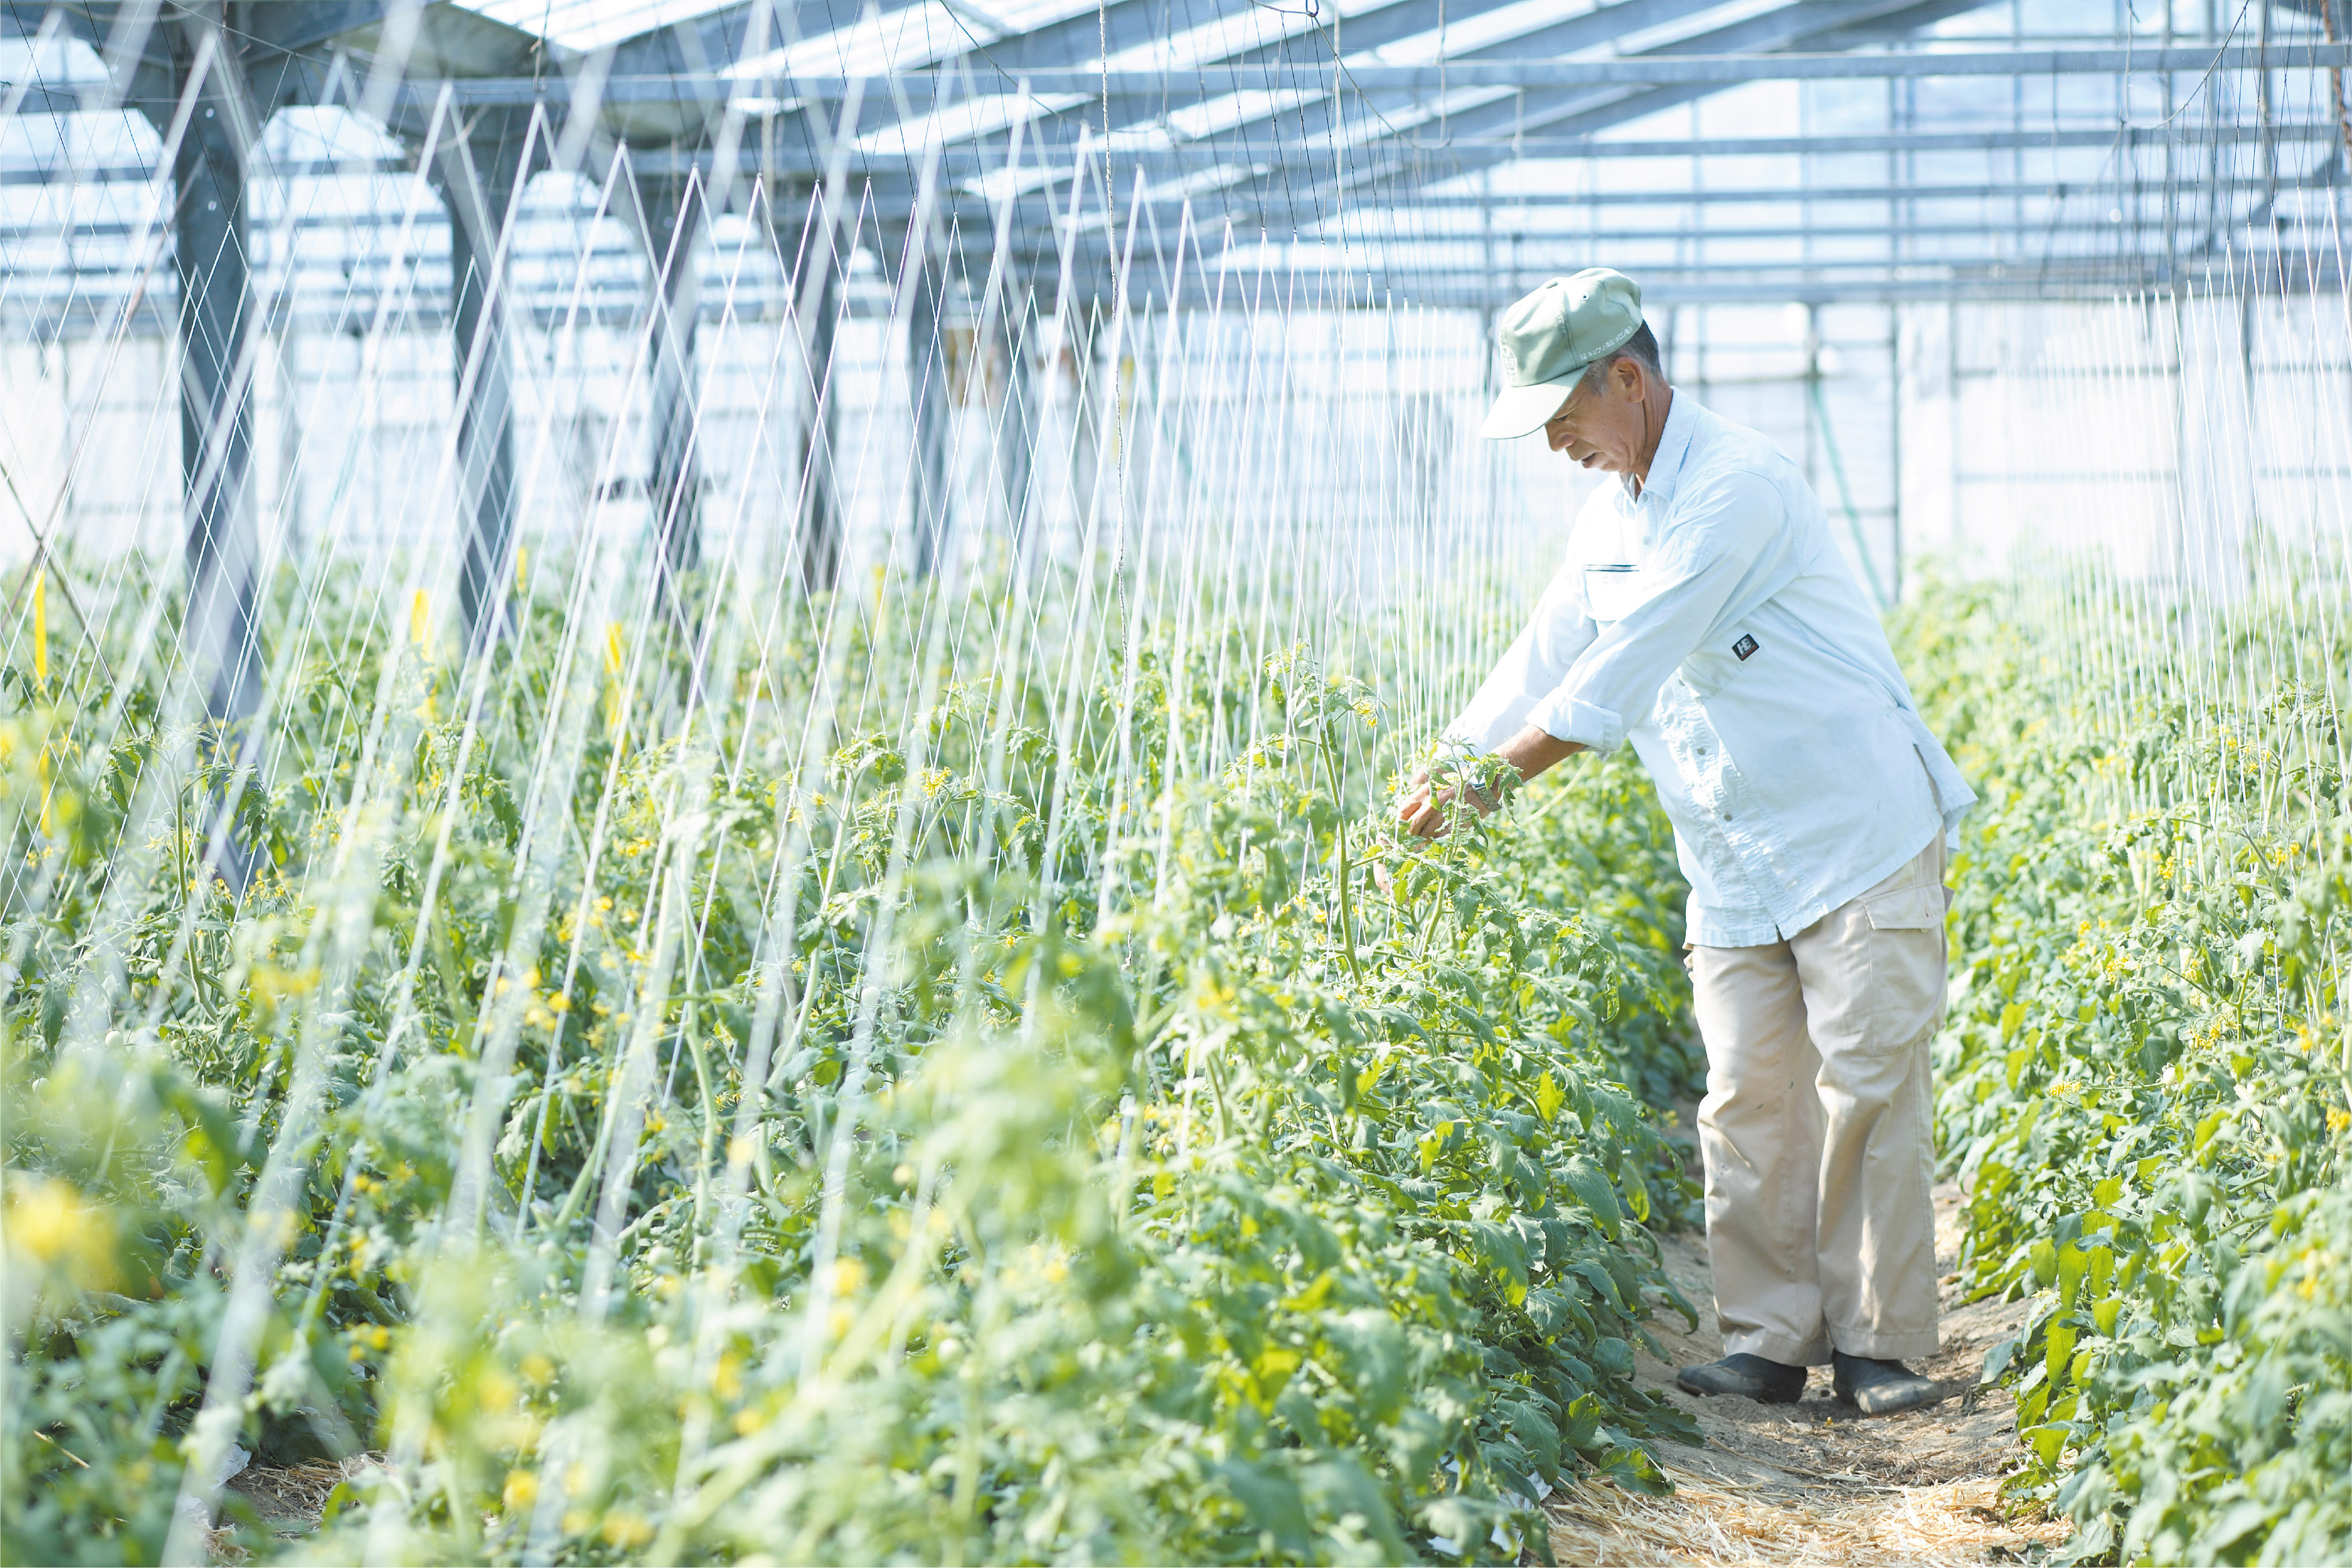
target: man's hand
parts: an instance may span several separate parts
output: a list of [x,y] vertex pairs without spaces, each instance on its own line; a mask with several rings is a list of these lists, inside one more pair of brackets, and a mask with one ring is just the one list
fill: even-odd
[[1426,768],[1415,776],[1412,787],[1397,804],[1398,817],[1409,831],[1424,839],[1440,836],[1447,829],[1447,808],[1457,796],[1470,804],[1482,816],[1492,812],[1499,803],[1502,786],[1498,781],[1484,792],[1465,784],[1458,791],[1451,787],[1441,790],[1433,787]]
[[[1401,823],[1418,837],[1429,838],[1443,835],[1447,826],[1447,807],[1458,795],[1483,816],[1500,805],[1503,789],[1498,784],[1483,790],[1473,787],[1433,789],[1426,768],[1416,775],[1410,790],[1398,801],[1397,813]],[[1515,767],[1522,782],[1535,777],[1565,758],[1587,748],[1582,743],[1559,740],[1539,728],[1528,725],[1494,753]]]

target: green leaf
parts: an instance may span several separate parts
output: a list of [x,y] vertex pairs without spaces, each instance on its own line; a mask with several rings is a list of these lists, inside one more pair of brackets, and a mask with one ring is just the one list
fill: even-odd
[[1538,1081],[1535,1096],[1535,1101],[1539,1114],[1546,1123],[1554,1122],[1560,1109],[1566,1104],[1567,1097],[1549,1071],[1546,1071]]
[[2047,1331],[2045,1363],[2053,1390],[2065,1374],[2078,1338],[2079,1331],[2068,1323],[2053,1323]]
[[2089,1257],[2077,1243],[2070,1241],[2056,1250],[2056,1270],[2062,1309],[2072,1310],[2079,1292],[2081,1285],[2089,1268]]
[[1252,1525],[1270,1538],[1278,1554],[1301,1559],[1308,1554],[1310,1537],[1309,1524],[1299,1486],[1286,1475],[1268,1466],[1235,1458],[1214,1467],[1213,1473],[1241,1506]]
[[1618,1448],[1599,1468],[1600,1472],[1627,1489],[1652,1496],[1664,1496],[1673,1493],[1673,1484],[1646,1452],[1636,1446]]
[[1529,1282],[1528,1260],[1525,1246],[1517,1236],[1489,1221],[1472,1221],[1467,1227],[1474,1252],[1481,1263],[1508,1285],[1525,1293]]
[[2027,1428],[2021,1435],[2044,1467],[2054,1467],[2072,1431],[2071,1426],[2063,1423],[2053,1423]]
[[1622,1215],[1615,1188],[1607,1176],[1583,1156],[1572,1155],[1562,1169],[1562,1177],[1570,1189],[1612,1240],[1620,1239]]

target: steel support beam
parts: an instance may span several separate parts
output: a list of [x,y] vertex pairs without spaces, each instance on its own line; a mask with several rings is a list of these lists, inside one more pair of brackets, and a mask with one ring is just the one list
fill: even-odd
[[[2050,236],[2138,235],[2169,229],[2200,237],[2210,226],[2178,216],[2168,222],[2159,215],[2112,221],[2004,221],[1860,225],[1790,224],[1749,226],[1629,228],[1598,225],[1587,228],[1566,224],[1507,228],[1499,213],[1491,234],[1478,230],[1402,232],[1394,226],[1375,228],[1356,217],[1333,230],[1334,236],[1354,246],[1459,247],[1476,246],[1559,247],[1572,244],[1686,244],[1700,247],[1729,242],[1880,241],[1892,245],[1917,237],[1981,237],[1990,242]],[[1558,209],[1549,209],[1553,216],[1568,216]]]
[[[1706,206],[1808,204],[1814,205],[1925,202],[2131,200],[2137,195],[2162,195],[2161,183],[2151,182],[2146,190],[2135,190],[2132,180],[2113,180],[1891,185],[1750,186],[1583,192],[1516,192],[1491,195],[1417,191],[1396,212],[1486,211],[1499,216],[1511,212],[1557,212],[1626,206]],[[2178,182],[2174,188],[2182,195],[2260,193],[2268,187],[2260,180],[2229,179],[2219,182]]]
[[[1347,100],[1330,95],[1277,110],[1193,142],[1163,150],[1119,148],[1112,159],[1122,169],[1139,163],[1196,174],[1251,160],[1240,180],[1195,192],[1202,232],[1213,232],[1227,215],[1253,227],[1265,220],[1260,208],[1278,200],[1293,210],[1282,227],[1305,232],[1325,218],[1345,191],[1385,181],[1380,199],[1513,159],[1525,151],[1526,132],[1572,121],[1581,135],[1561,139],[1564,149],[1609,155],[1588,133],[1715,90],[1703,85],[1623,91],[1614,89],[1548,89],[1490,100],[1446,117],[1448,142],[1440,157],[1408,142],[1426,130],[1427,108],[1412,95],[1391,92],[1363,105],[1357,122],[1377,118],[1391,130],[1368,138],[1347,118]],[[1795,47],[1862,22],[1906,29],[1976,7],[1989,0],[1791,0],[1790,4],[1654,52],[1657,58],[1697,56],[1714,50],[1777,50]],[[1666,0],[1627,0],[1622,4],[1520,36],[1564,44],[1561,29],[1609,20],[1612,29],[1629,9]],[[992,137],[954,144],[950,167],[960,176],[969,157],[982,172],[1002,163]],[[875,195],[887,202],[904,198],[904,177],[876,159],[868,164]],[[2105,127],[2084,145],[2115,146],[2118,133]],[[1652,156],[1687,156],[1703,149],[1678,142]],[[1960,136],[1951,145],[1982,149],[1985,138]],[[1051,155],[1039,149],[1038,163],[1050,165]],[[1332,171],[1334,157],[1353,165]],[[1308,201],[1326,210],[1297,211]],[[1088,254],[1089,269],[1103,258]]]
[[[173,263],[178,287],[181,466],[184,481],[187,599],[182,640],[210,716],[231,732],[249,722],[261,705],[263,680],[258,637],[259,541],[251,488],[252,380],[258,342],[258,322],[249,269],[246,168],[258,128],[245,93],[237,54],[222,26],[222,5],[185,5],[164,31],[182,94],[194,93],[192,110],[174,161]],[[241,887],[248,862],[247,848],[232,842],[222,873]],[[208,44],[211,58],[197,88],[194,66]]]
[[[1485,89],[1583,89],[1680,85],[1720,89],[1760,81],[2204,74],[2221,71],[2331,69],[2352,66],[2352,45],[2315,42],[2267,47],[2092,49],[1840,54],[1781,53],[1631,56],[1591,59],[1453,59],[1438,66],[1353,65],[1333,74],[1318,60],[1314,88],[1336,79],[1344,93],[1393,92],[1425,96]],[[1173,95],[1188,105],[1238,93],[1298,92],[1303,73],[1296,64],[1208,64],[1160,70],[1024,66],[998,93],[1024,82],[1032,94],[1086,96],[1140,99],[1158,106]],[[889,73],[887,82],[837,77],[788,79],[782,90],[803,104],[902,93],[918,110],[938,101],[967,100],[974,90],[963,69],[945,66]],[[410,110],[428,110],[446,88],[460,106],[516,107],[571,102],[574,83],[560,76],[404,80],[394,103]],[[733,81],[719,92],[707,72],[604,77],[595,89],[599,104],[685,107],[715,117],[737,89]],[[1086,104],[1067,111],[1084,121]]]
[[[1032,124],[1028,137],[1034,146],[1052,146],[1050,129],[1083,125],[1098,132],[1107,125],[1114,133],[1165,121],[1171,114],[1209,102],[1233,89],[1208,79],[1220,72],[1251,73],[1281,82],[1280,91],[1323,90],[1351,81],[1333,69],[1344,51],[1351,56],[1436,31],[1429,0],[1398,0],[1320,26],[1168,72],[1111,73],[1107,86],[1098,68],[1077,91],[1084,100],[1056,113],[1049,124]],[[1583,14],[1537,26],[1505,41],[1530,56],[1567,55],[1698,15],[1720,0],[1617,0]],[[1505,6],[1512,0],[1452,0],[1445,9],[1449,24],[1456,26]],[[1017,85],[993,47],[987,52],[1003,87]],[[1044,91],[1034,85],[1040,73],[1024,71],[1034,96]],[[1082,70],[1059,79],[1087,76]],[[1036,65],[1052,63],[1032,55]],[[1095,58],[1089,38],[1087,58]]]
[[[1444,124],[1448,134],[1502,137],[1566,126],[1580,133],[1594,133],[1720,89],[1704,83],[1641,89],[1571,87],[1525,89],[1448,112]],[[1923,22],[1975,8],[1985,0],[1793,0],[1779,7],[1647,53],[1646,58],[1688,58],[1731,52],[1766,54],[1800,50],[1826,31],[1860,23]],[[1386,130],[1380,135],[1355,142],[1350,165],[1304,186],[1307,202],[1333,205],[1347,192],[1370,189],[1375,201],[1394,202],[1397,192],[1475,172],[1511,159],[1513,153],[1499,147],[1433,161],[1410,144],[1423,135],[1429,110],[1409,94],[1370,98]],[[1301,212],[1299,174],[1286,170],[1281,175],[1263,175],[1217,193],[1215,206],[1243,220],[1281,218],[1282,228],[1322,215]],[[1310,139],[1342,132],[1345,104],[1327,99],[1301,112],[1298,132]]]
[[[2330,121],[2221,126],[2085,126],[2019,132],[2003,130],[1694,139],[1606,139],[1598,134],[1453,128],[1443,154],[1475,156],[1437,170],[1424,184],[1466,176],[1497,162],[1522,159],[1626,159],[1961,153],[2081,149],[2116,150],[2225,146],[2336,141],[2338,129]],[[1256,125],[1165,145],[1120,147],[1116,165],[1129,172],[1139,164],[1169,177],[1232,161],[1314,163],[1328,180],[1333,159],[1396,151],[1387,137],[1342,136],[1336,150],[1328,140],[1310,145],[1295,139],[1267,139],[1265,126]],[[1003,167],[1004,139],[993,134],[946,146],[945,164],[959,177]],[[878,197],[906,205],[914,188],[903,157],[854,159],[852,169],[871,177]],[[766,166],[748,149],[738,156],[742,172],[809,175],[822,171],[815,161],[780,158]],[[672,154],[655,150],[635,158],[640,170],[668,170],[688,163],[708,167],[709,154]],[[1063,158],[1055,172],[1066,180],[1068,160]]]
[[[1434,9],[1427,0],[1396,0],[1287,37],[1165,73],[1140,91],[1120,85],[1121,73],[1113,72],[1107,89],[1097,73],[1092,88],[1076,89],[1090,100],[1062,112],[1097,129],[1107,122],[1115,132],[1162,121],[1173,112],[1211,101],[1226,91],[1213,80],[1220,72],[1245,72],[1277,78],[1286,92],[1307,89],[1328,90],[1342,47],[1350,56],[1436,32]],[[1708,8],[1720,0],[1617,0],[1596,9],[1508,39],[1509,46],[1531,55],[1563,55],[1622,36],[1675,22]],[[1511,4],[1514,0],[1447,0],[1447,24],[1457,26]]]
[[[1687,85],[1726,88],[1757,81],[2151,75],[2225,71],[2327,69],[2352,66],[2352,45],[2313,42],[2268,47],[2105,48],[1842,54],[1774,53],[1706,56],[1655,55],[1589,59],[1460,59],[1419,66],[1352,65],[1336,74],[1346,91],[1392,91],[1428,95],[1479,89]],[[1195,102],[1234,93],[1297,91],[1301,74],[1296,66],[1208,64],[1168,70],[1035,69],[1022,73],[1032,93],[1156,97],[1175,87]],[[963,95],[963,79],[951,70],[894,73],[891,87],[919,100]],[[642,78],[608,83],[607,93],[667,100],[689,89],[696,78]],[[482,81],[457,84],[462,102],[531,101],[533,83]],[[805,100],[846,97],[852,84],[838,78],[791,81],[789,90]]]
[[699,563],[698,418],[695,342],[699,317],[698,276],[694,256],[705,215],[701,181],[690,176],[638,175],[635,183],[653,282],[647,296],[648,455],[646,490],[656,534],[656,567],[673,607],[680,605],[678,579]]
[[[1492,198],[1420,194],[1387,209],[1351,208],[1319,226],[1318,233],[1361,234],[1364,222],[1409,223],[1420,215],[1489,215],[1495,235],[1580,233],[1558,219],[1630,207],[1836,206],[1895,202],[2020,202],[2037,204],[2024,214],[1990,212],[1967,225],[1969,232],[2044,233],[2053,226],[2049,204],[2105,204],[2126,214],[2121,224],[2162,226],[2161,216],[2131,210],[2163,195],[2162,187],[2081,183],[1968,186],[1832,187],[1528,195]],[[1682,228],[1651,231],[1657,237],[1718,238],[1809,233],[1828,237],[1930,232],[1899,220],[1864,225],[1781,223],[1764,228]],[[119,221],[98,224],[0,226],[0,241],[14,247],[124,240],[140,231],[136,223]],[[303,218],[268,226],[273,235],[398,228],[402,219],[397,212]],[[517,248],[514,258],[543,265],[610,261],[626,253],[605,247],[586,249]],[[2259,179],[2181,185],[2179,196],[2242,195],[2265,193],[2270,185]],[[256,272],[288,287],[288,260],[263,250],[255,259]],[[950,250],[982,259],[992,247],[992,237],[965,233]],[[338,258],[303,261],[297,270],[353,278]],[[88,292],[93,281],[116,280],[125,292],[136,285],[104,267],[74,285],[76,292]],[[2089,232],[2119,225],[2079,218],[2058,225],[2059,231]],[[2201,211],[2176,218],[2183,227],[2209,228],[2213,218]],[[1512,230],[1506,224],[1535,216],[1553,220],[1547,226]],[[2282,186],[2285,192],[2326,193],[2328,181]],[[42,293],[41,280],[19,280],[15,298]],[[1163,230],[1175,221],[1173,203],[1160,202]],[[1433,241],[1461,237],[1450,230],[1428,235]],[[542,208],[527,216],[542,222],[551,215]],[[1024,245],[1036,238],[1033,229],[1020,231]]]
[[[2051,280],[1853,279],[1785,283],[1734,277],[1723,281],[1689,281],[1644,285],[1644,308],[1695,304],[1727,305],[1963,303],[2053,304],[2061,302],[2106,304],[2174,295],[2178,285],[2123,279],[2104,281]],[[1392,290],[1396,300],[1430,308],[1486,310],[1508,301],[1510,296],[1486,285],[1444,279],[1373,278],[1371,288]],[[2312,287],[2332,295],[2345,287],[2342,278],[2325,274]],[[2303,289],[2305,280],[2290,277],[2290,289]]]
[[822,283],[808,304],[801,339],[804,344],[801,434],[802,498],[796,529],[801,577],[804,591],[812,595],[831,591],[836,585],[845,531],[835,474],[837,385],[834,375],[836,331],[844,302],[839,267],[831,258],[811,258],[805,264],[822,267]]
[[1008,270],[1007,285],[986,342],[978,345],[983,369],[995,383],[990,389],[993,464],[1004,510],[1009,556],[1016,564],[1024,560],[1026,549],[1033,450],[1038,437],[1039,394],[1036,380],[1038,359],[1033,340],[1036,318],[1033,289],[1012,284],[1021,274]]
[[913,445],[909,500],[916,574],[926,578],[937,569],[949,547],[952,518],[947,485],[950,413],[946,357],[942,352],[941,278],[934,259],[923,254],[919,239],[909,249],[908,264],[920,268],[910,287],[906,350]]
[[458,509],[464,541],[460,563],[459,598],[469,651],[478,651],[508,628],[516,496],[512,366],[506,321],[509,305],[507,274],[499,266],[501,235],[512,197],[520,180],[527,119],[512,113],[484,116],[464,133],[448,138],[438,155],[435,183],[450,216],[450,312],[456,382]]
[[[1447,152],[1504,154],[1520,160],[1669,159],[2042,151],[2231,147],[2268,141],[2280,145],[2335,142],[2340,132],[2331,121],[2178,129],[2167,127],[2059,128],[2042,132],[1896,132],[1852,135],[1689,140],[1605,140],[1591,136],[1461,136],[1451,141]],[[1685,195],[1669,191],[1493,196],[1497,208],[1530,199],[1561,204],[1794,199],[1925,199],[1979,192],[1989,198],[2120,189],[2132,181],[2067,180],[2063,182],[1918,187],[1712,188]],[[1117,166],[1131,172],[1137,164],[1172,179],[1186,167],[1220,160],[1295,158],[1302,151],[1295,142],[1221,138],[1155,147],[1121,148]],[[47,166],[0,168],[0,186],[37,186],[65,180],[78,185],[144,183],[153,178],[151,167],[122,163],[75,169]],[[903,218],[911,207],[913,180],[905,174],[905,159],[853,160],[853,172],[871,174],[876,212]],[[398,160],[345,160],[259,166],[274,180],[409,172],[410,165]],[[943,159],[960,178],[1002,168],[1005,153],[1001,137],[949,144]],[[713,171],[713,153],[659,149],[634,153],[631,165],[641,174],[672,175]],[[823,172],[814,159],[769,157],[748,138],[734,162],[739,175],[810,176]],[[984,226],[994,207],[984,198],[959,191],[935,196],[941,211]],[[1477,205],[1490,198],[1459,193],[1423,193],[1418,186],[1398,195],[1411,205]],[[297,226],[318,227],[374,220],[364,215],[355,219],[303,218]],[[2231,190],[2267,188],[2259,181],[2231,180]],[[2179,180],[2180,189],[2210,189],[2210,181]],[[110,232],[102,224],[74,226],[77,234]],[[1328,144],[1314,154],[1328,166],[1333,155]],[[30,226],[8,226],[6,234],[39,232]],[[1174,197],[1153,197],[1172,208]],[[1066,161],[1055,170],[1066,178]]]

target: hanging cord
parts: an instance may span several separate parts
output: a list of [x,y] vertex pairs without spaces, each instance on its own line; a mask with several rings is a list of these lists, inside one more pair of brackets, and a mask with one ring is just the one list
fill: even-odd
[[1106,230],[1113,297],[1117,297],[1119,282],[1118,277],[1118,232],[1111,142],[1111,120],[1109,98],[1108,26],[1108,0],[1097,0],[1098,43],[1102,80],[1101,94],[1104,138],[1102,182],[1106,213]]
[[1433,151],[1450,148],[1449,110],[1447,105],[1449,53],[1447,38],[1447,22],[1445,0],[1438,0],[1437,25],[1438,45],[1439,102],[1435,118],[1438,127],[1438,139],[1433,142],[1422,141],[1418,126],[1408,139],[1408,145],[1417,151]]
[[1439,86],[1439,146],[1450,146],[1447,69],[1450,58],[1447,37],[1447,23],[1445,0],[1439,0],[1438,7]]

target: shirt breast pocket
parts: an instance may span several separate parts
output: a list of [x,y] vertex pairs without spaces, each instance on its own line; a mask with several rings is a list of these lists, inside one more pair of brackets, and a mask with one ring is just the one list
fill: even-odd
[[1589,564],[1582,569],[1587,609],[1594,622],[1604,625],[1621,620],[1652,596],[1647,574],[1635,564],[1627,563]]
[[1749,670],[1767,662],[1766,650],[1756,636],[1743,627],[1736,627],[1689,653],[1680,668],[1684,679],[1696,696],[1704,698],[1717,694]]

